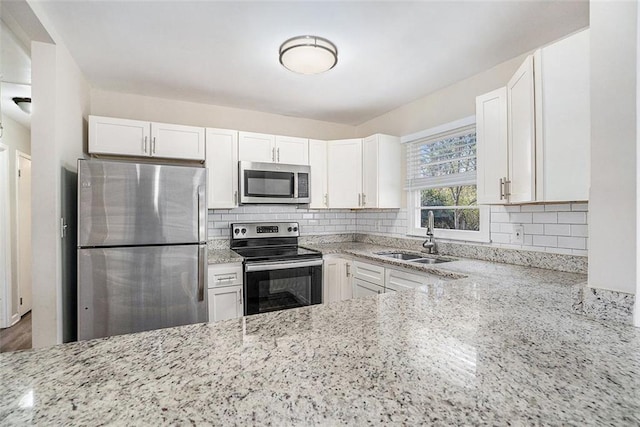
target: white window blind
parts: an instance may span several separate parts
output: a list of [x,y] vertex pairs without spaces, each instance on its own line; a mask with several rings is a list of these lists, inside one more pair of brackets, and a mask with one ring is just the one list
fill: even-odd
[[407,189],[412,190],[447,186],[472,185],[476,184],[476,132],[474,124],[414,141],[409,143],[407,149]]

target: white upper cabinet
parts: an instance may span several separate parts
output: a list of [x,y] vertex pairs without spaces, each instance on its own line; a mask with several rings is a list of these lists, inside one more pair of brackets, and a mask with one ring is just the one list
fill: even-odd
[[239,132],[239,152],[238,157],[240,161],[265,162],[271,163],[276,161],[275,158],[275,136],[273,135],[248,132]]
[[362,139],[348,139],[344,140],[335,140],[327,142],[327,171],[328,193],[328,206],[331,208],[356,208],[362,206]]
[[585,30],[539,50],[535,55],[536,113],[536,189],[538,201],[567,201],[588,200],[590,177],[590,58],[589,52],[590,40],[589,30]]
[[319,140],[309,140],[309,164],[311,168],[310,175],[310,194],[311,198],[309,207],[315,209],[327,208],[328,191],[327,176],[327,142]]
[[95,116],[89,116],[89,140],[88,153],[93,154],[144,157],[151,157],[203,161],[205,157],[204,129],[197,127],[168,124]]
[[401,148],[399,138],[393,136],[377,134],[363,139],[363,164],[362,168],[363,178],[363,190],[361,208],[400,208],[402,191],[401,174]]
[[204,128],[152,122],[151,125],[151,157],[196,160],[205,160],[205,135]]
[[239,160],[245,161],[306,165],[309,165],[309,154],[308,139],[302,138],[282,136],[278,136],[248,132],[239,132]]
[[309,139],[285,136],[276,136],[275,141],[275,157],[277,163],[304,165],[309,165]]
[[238,207],[238,132],[231,130],[206,128],[206,159],[205,164],[208,170],[208,209],[226,209]]
[[509,176],[507,191],[511,203],[535,202],[535,126],[534,77],[533,56],[529,55],[507,84],[508,136],[508,164]]
[[150,122],[95,116],[89,116],[89,135],[88,152],[92,154],[120,155],[125,156],[150,156]]
[[479,204],[495,204],[506,203],[505,190],[505,182],[508,176],[507,143],[507,89],[503,87],[476,98],[477,175],[477,195]]
[[[478,201],[482,204],[579,201],[588,200],[590,171],[589,30],[585,30],[541,49],[528,57],[511,79],[506,87],[476,98],[478,183]],[[506,90],[506,108],[503,100]]]

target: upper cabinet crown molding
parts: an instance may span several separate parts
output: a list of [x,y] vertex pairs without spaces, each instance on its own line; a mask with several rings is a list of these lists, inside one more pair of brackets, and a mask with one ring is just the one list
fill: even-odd
[[89,116],[89,136],[88,153],[93,154],[98,154],[120,156],[148,157],[204,161],[205,157],[205,151],[204,128],[116,118],[96,116]]
[[478,201],[482,204],[491,204],[580,201],[588,200],[590,161],[589,30],[585,30],[543,48],[528,56],[505,87],[476,98],[477,127]]

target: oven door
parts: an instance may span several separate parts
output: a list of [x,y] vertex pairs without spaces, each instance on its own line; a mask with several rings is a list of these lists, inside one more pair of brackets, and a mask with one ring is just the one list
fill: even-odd
[[244,283],[245,289],[245,315],[255,314],[322,303],[322,259],[289,262],[246,263]]

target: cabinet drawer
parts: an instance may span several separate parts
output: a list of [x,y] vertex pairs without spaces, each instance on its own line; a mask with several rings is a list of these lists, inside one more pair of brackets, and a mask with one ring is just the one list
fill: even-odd
[[400,291],[415,288],[427,284],[436,283],[443,280],[440,276],[438,276],[426,273],[420,274],[415,274],[407,272],[389,269],[387,269],[386,272],[385,291]]
[[353,297],[358,298],[382,294],[380,293],[384,293],[384,286],[379,286],[357,278],[354,278],[353,285]]
[[238,264],[226,264],[210,266],[208,270],[208,288],[224,287],[228,286],[241,285],[243,284],[243,271],[242,264],[236,263]]
[[384,287],[385,277],[385,271],[384,267],[376,265],[355,261],[353,264],[354,269],[353,274],[354,278],[359,279]]

